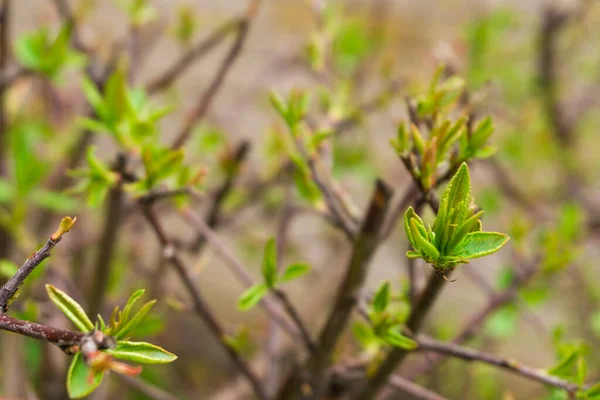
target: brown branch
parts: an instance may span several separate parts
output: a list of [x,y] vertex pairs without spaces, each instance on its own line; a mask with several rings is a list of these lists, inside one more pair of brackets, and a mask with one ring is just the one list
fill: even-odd
[[256,14],[260,0],[250,0],[250,4],[247,10],[246,15],[239,27],[235,41],[223,60],[217,72],[206,91],[199,100],[198,104],[191,110],[187,116],[183,127],[173,143],[173,148],[178,148],[184,145],[189,138],[195,125],[204,118],[219,90],[222,86],[228,73],[235,63],[240,54],[248,34],[250,26],[250,22]]
[[176,80],[195,62],[206,54],[220,43],[232,32],[241,28],[246,18],[236,18],[226,22],[220,26],[206,38],[190,49],[171,65],[164,73],[150,81],[147,86],[147,93],[154,94],[167,88]]
[[578,385],[548,374],[544,371],[526,366],[515,360],[508,358],[499,357],[491,354],[487,354],[473,349],[464,347],[451,343],[443,343],[427,338],[419,337],[418,342],[419,346],[417,351],[424,351],[433,352],[462,359],[466,361],[481,362],[498,367],[537,382],[564,390],[572,395],[580,389]]
[[[224,203],[231,191],[239,174],[242,165],[248,156],[250,148],[250,141],[244,140],[236,149],[230,160],[227,161],[228,165],[226,178],[220,187],[215,191],[213,199],[205,218],[206,223],[212,231],[220,224],[222,215],[222,208]],[[205,237],[200,233],[196,238],[191,248],[195,252],[200,252],[204,246],[206,241]]]
[[[533,265],[529,265],[519,271],[514,280],[508,288],[501,292],[490,297],[487,304],[467,319],[464,323],[462,328],[452,341],[453,344],[461,344],[466,342],[472,338],[483,325],[489,316],[504,306],[509,304],[517,298],[519,292],[519,288],[524,285],[535,275],[537,268]],[[428,357],[428,361],[423,365],[412,368],[409,374],[407,374],[407,378],[411,380],[425,373],[442,361],[444,357],[439,355]]]
[[[357,297],[362,287],[371,260],[379,244],[379,237],[393,192],[383,181],[378,180],[366,215],[360,231],[354,240],[352,253],[346,273],[338,291],[331,311],[320,336],[317,350],[308,361],[306,371],[311,376],[307,377],[312,392],[320,393],[324,379],[323,374],[329,363],[336,344],[347,324],[352,311],[357,303]],[[278,396],[279,400],[292,398],[298,387],[303,386],[297,376],[291,376],[281,390]]]
[[3,330],[15,333],[54,344],[64,349],[73,345],[79,344],[86,335],[82,332],[66,330],[50,327],[43,325],[10,317],[10,316],[0,314],[0,330]]
[[21,266],[17,271],[0,290],[0,314],[7,312],[11,300],[24,281],[34,270],[43,261],[51,255],[51,251],[61,239],[63,234],[67,232],[75,221],[76,218],[72,220],[67,217],[63,221],[58,229],[47,241],[44,246],[29,257]]
[[[124,201],[124,194],[122,182],[118,182],[109,192],[106,204],[106,211],[104,219],[104,224],[93,270],[93,276],[90,282],[88,301],[88,306],[90,315],[95,315],[101,312],[108,285],[110,274],[112,269],[111,265],[118,241],[119,230],[121,225]],[[114,169],[117,173],[124,173],[126,158],[122,154],[118,156],[117,164]]]
[[156,215],[149,204],[140,203],[140,206],[147,220],[153,229],[163,249],[164,257],[171,263],[187,291],[192,299],[195,313],[204,321],[210,330],[232,362],[237,368],[248,380],[252,386],[257,397],[263,400],[267,400],[269,398],[262,384],[258,378],[251,370],[240,354],[232,347],[227,342],[227,337],[224,331],[213,312],[200,293],[182,260],[176,252],[171,242],[160,224]]

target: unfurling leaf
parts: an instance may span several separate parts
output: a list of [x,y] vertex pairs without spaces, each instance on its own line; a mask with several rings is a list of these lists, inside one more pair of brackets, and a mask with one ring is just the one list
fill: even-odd
[[380,286],[375,295],[373,299],[373,310],[378,313],[385,311],[389,303],[390,299],[390,284],[386,281]]
[[160,364],[169,363],[177,359],[177,356],[165,350],[158,346],[149,343],[139,342],[119,341],[114,349],[108,349],[106,352],[116,358],[139,363],[152,364]]
[[416,341],[406,336],[399,332],[397,327],[392,327],[385,332],[383,339],[389,344],[393,346],[408,350],[412,350],[417,349],[418,345]]
[[305,263],[295,263],[288,266],[283,273],[279,279],[280,282],[288,282],[296,279],[308,273],[311,269],[309,265]]
[[276,284],[277,278],[277,261],[276,244],[275,239],[270,239],[265,247],[263,259],[263,265],[262,270],[263,278],[265,283],[268,288],[272,288]]
[[244,311],[248,310],[252,308],[262,300],[262,299],[267,293],[269,289],[264,283],[260,283],[250,287],[242,294],[238,300],[238,304],[237,306],[239,310]]
[[60,224],[58,229],[52,234],[51,239],[55,241],[60,239],[63,235],[69,231],[75,223],[77,219],[76,217],[72,218],[71,218],[67,216],[63,218]]
[[70,398],[75,399],[85,397],[94,391],[100,384],[103,378],[104,372],[95,372],[89,367],[85,363],[81,354],[82,353],[77,353],[74,357],[70,365],[67,378],[67,389]]
[[46,289],[49,296],[52,301],[71,322],[81,331],[86,333],[92,331],[95,327],[81,306],[72,298],[62,291],[47,283]]

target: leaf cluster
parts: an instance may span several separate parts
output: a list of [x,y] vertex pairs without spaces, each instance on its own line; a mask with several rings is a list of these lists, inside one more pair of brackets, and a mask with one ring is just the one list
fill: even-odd
[[413,250],[407,252],[408,258],[422,258],[439,270],[453,269],[458,263],[467,263],[469,259],[482,257],[498,251],[510,239],[506,235],[494,232],[483,232],[480,218],[484,211],[476,212],[472,203],[470,178],[467,164],[463,163],[450,181],[443,194],[433,227],[426,227],[421,218],[417,215],[411,206],[404,215],[404,227]]
[[137,301],[145,293],[143,289],[134,292],[129,299],[122,311],[116,306],[107,325],[99,314],[98,322],[94,325],[81,306],[72,298],[62,291],[51,285],[46,285],[47,292],[51,300],[59,309],[75,326],[79,330],[92,337],[97,331],[109,338],[108,343],[115,342],[106,348],[89,351],[82,343],[71,363],[67,378],[67,386],[70,398],[79,398],[87,396],[99,386],[106,371],[111,370],[122,373],[129,374],[139,373],[139,369],[114,361],[116,359],[140,363],[153,364],[169,363],[175,360],[176,356],[158,346],[144,342],[132,342],[128,340],[130,336],[142,322],[157,301],[153,300],[148,302],[134,313],[134,306]]

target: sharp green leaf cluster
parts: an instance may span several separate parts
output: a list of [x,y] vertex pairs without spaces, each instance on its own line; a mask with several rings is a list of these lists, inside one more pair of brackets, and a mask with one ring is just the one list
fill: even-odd
[[70,398],[79,398],[87,396],[99,386],[106,371],[111,370],[125,374],[136,374],[140,372],[139,367],[135,367],[115,361],[115,359],[147,364],[162,364],[174,361],[177,357],[173,354],[153,344],[142,342],[132,342],[128,340],[145,318],[156,302],[155,300],[147,302],[134,313],[134,305],[146,292],[142,289],[133,293],[122,311],[116,306],[107,325],[99,314],[98,322],[94,325],[81,306],[72,298],[62,291],[51,285],[46,285],[47,292],[51,300],[72,323],[81,331],[93,337],[96,331],[110,338],[109,343],[115,342],[104,349],[100,348],[91,351],[82,344],[72,360],[67,377],[67,386]]
[[262,300],[265,295],[271,290],[276,289],[280,284],[289,282],[298,279],[307,274],[310,270],[310,265],[303,263],[294,263],[289,265],[280,273],[277,268],[277,255],[275,238],[267,242],[264,251],[262,269],[263,282],[255,284],[242,293],[238,300],[238,309],[244,311],[251,309]]
[[506,235],[494,232],[483,232],[480,218],[483,213],[482,211],[476,212],[472,203],[470,178],[467,164],[463,163],[450,181],[443,194],[438,212],[432,227],[426,227],[422,219],[417,215],[411,206],[404,215],[404,225],[407,236],[413,249],[406,254],[410,258],[421,258],[433,265],[436,269],[443,270],[453,269],[458,263],[467,263],[470,259],[482,257],[498,251],[510,239]]

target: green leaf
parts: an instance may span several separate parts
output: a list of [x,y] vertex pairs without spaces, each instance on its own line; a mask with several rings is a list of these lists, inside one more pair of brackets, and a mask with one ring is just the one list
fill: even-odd
[[457,217],[460,215],[466,216],[463,211],[470,206],[471,198],[471,189],[469,171],[466,163],[462,163],[458,170],[449,183],[445,190],[441,200],[439,210],[434,223],[433,230],[436,236],[435,246],[439,249],[444,249],[450,239],[448,227],[452,223],[460,226],[464,221]]
[[481,211],[472,216],[468,219],[459,227],[453,232],[453,236],[445,249],[445,254],[451,254],[453,249],[465,238],[467,234],[473,230],[477,225],[481,216],[485,212]]
[[407,350],[413,350],[418,347],[418,343],[412,339],[404,335],[399,332],[397,327],[393,327],[388,329],[383,336],[385,342],[395,347],[398,347]]
[[103,378],[104,372],[95,372],[85,364],[81,353],[77,353],[74,357],[70,365],[67,378],[67,389],[70,398],[75,399],[85,397],[94,391],[100,384]]
[[416,219],[420,225],[424,226],[423,222],[414,210],[411,205],[407,210],[404,215],[404,227],[410,244],[414,249],[418,249],[416,242],[411,232],[410,223],[411,219]]
[[72,298],[62,291],[49,284],[46,284],[46,289],[49,296],[52,301],[71,322],[81,331],[86,333],[93,330],[94,326],[81,306]]
[[581,355],[579,349],[573,349],[564,356],[561,359],[557,364],[547,370],[548,374],[560,377],[570,377],[575,366],[578,360]]
[[508,236],[501,233],[493,232],[473,232],[466,235],[465,239],[457,247],[454,253],[455,256],[462,257],[467,259],[478,258],[494,253],[504,246],[508,242],[509,238]]
[[150,311],[155,304],[157,300],[152,300],[143,305],[140,310],[136,314],[136,315],[129,320],[123,328],[118,331],[114,336],[116,339],[120,339],[124,338],[138,327],[143,321],[146,316]]
[[128,300],[128,301],[123,309],[123,313],[122,318],[123,321],[127,321],[131,312],[131,311],[137,300],[143,296],[145,292],[145,289],[139,289],[132,294]]
[[427,238],[422,235],[418,228],[416,224],[416,219],[412,218],[410,222],[411,233],[417,245],[416,249],[422,252],[422,253],[435,260],[439,258],[440,254],[436,247],[431,243],[429,242]]
[[106,107],[103,99],[98,89],[95,84],[91,79],[84,75],[81,82],[82,91],[83,91],[86,98],[92,107],[101,118],[104,119],[106,115]]
[[375,294],[373,301],[373,309],[376,313],[380,313],[386,310],[390,300],[390,284],[386,280],[379,288]]
[[244,311],[248,310],[252,308],[261,301],[261,300],[267,293],[269,289],[264,283],[260,283],[253,286],[244,291],[238,300],[238,304],[237,306],[239,310]]
[[277,280],[277,262],[276,243],[274,237],[268,241],[264,251],[262,271],[263,277],[265,283],[268,288],[272,288],[275,284]]
[[303,263],[295,263],[288,266],[278,280],[281,282],[288,282],[292,280],[298,279],[298,278],[303,276],[309,272],[311,268],[309,264]]
[[158,346],[149,343],[139,342],[119,341],[114,349],[108,349],[106,352],[116,358],[139,363],[154,364],[160,364],[169,363],[177,359],[177,356],[165,350]]

